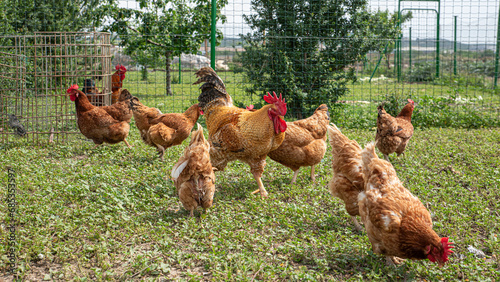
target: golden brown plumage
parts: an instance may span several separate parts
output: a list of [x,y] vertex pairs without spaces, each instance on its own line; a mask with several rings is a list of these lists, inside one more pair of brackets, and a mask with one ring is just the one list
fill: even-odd
[[194,125],[197,121],[200,115],[201,110],[198,104],[194,104],[183,113],[171,113],[163,114],[148,120],[150,126],[145,137],[145,141],[147,144],[151,144],[156,147],[160,155],[162,162],[165,149],[169,148],[169,147],[181,144],[189,135]]
[[357,142],[348,138],[332,123],[328,128],[329,142],[332,148],[332,159],[333,177],[328,185],[332,195],[339,198],[344,202],[346,210],[350,216],[355,226],[356,230],[361,231],[361,228],[355,216],[359,215],[358,196],[364,189],[364,183],[362,171],[361,148]]
[[359,194],[359,210],[372,246],[373,252],[385,255],[390,263],[400,260],[394,257],[413,259],[428,259],[442,266],[448,259],[448,255],[452,253],[451,248],[453,243],[448,242],[448,238],[440,238],[432,228],[432,220],[430,214],[422,203],[406,189],[398,178],[392,165],[387,161],[378,158],[375,152],[375,145],[370,142],[362,152],[362,159],[365,190]]
[[285,138],[286,122],[282,119],[286,112],[286,102],[280,97],[270,95],[263,97],[269,104],[254,112],[232,106],[232,98],[227,94],[224,83],[210,67],[205,67],[195,73],[200,79],[193,84],[205,83],[199,88],[203,91],[198,98],[199,104],[205,113],[205,118],[209,133],[209,141],[211,145],[210,154],[212,165],[220,171],[224,169],[228,162],[238,159],[250,165],[252,173],[257,182],[259,189],[252,193],[260,192],[262,197],[267,197],[267,192],[262,183],[261,178],[266,162],[266,157],[269,152],[278,148]]
[[67,90],[70,95],[70,99],[75,102],[77,117],[77,123],[82,134],[88,138],[93,140],[96,145],[96,147],[104,142],[112,144],[122,141],[126,143],[128,147],[131,147],[129,143],[124,139],[128,136],[129,130],[129,125],[130,117],[123,113],[124,109],[120,107],[118,108],[112,106],[106,107],[97,107],[92,105],[85,94],[82,91],[78,90],[78,85],[74,85]]
[[162,114],[160,110],[156,108],[151,108],[144,105],[140,102],[138,98],[135,97],[130,100],[130,102],[133,113],[135,124],[139,131],[142,139],[146,144],[156,147],[155,145],[151,143],[147,137],[148,131],[151,125],[150,120],[154,119]]
[[290,184],[293,184],[296,180],[300,167],[307,166],[311,166],[311,178],[314,183],[315,179],[315,165],[319,163],[323,158],[326,151],[327,128],[329,121],[328,107],[324,103],[318,107],[313,115],[308,118],[291,122],[287,122],[287,129],[283,143],[275,150],[271,151],[268,155],[271,159],[295,171]]
[[190,211],[190,215],[193,216],[193,211],[199,206],[206,209],[212,206],[215,189],[215,175],[210,160],[210,146],[209,142],[205,140],[203,133],[203,128],[198,123],[198,129],[192,132],[189,146],[184,150],[184,154],[174,166],[171,174],[178,192],[179,198],[185,209]]
[[130,123],[133,113],[130,103],[130,101],[133,97],[127,89],[118,89],[119,97],[117,102],[109,106],[102,106],[101,108],[103,109],[114,118],[118,120],[122,120]]
[[112,80],[112,89],[111,87],[112,93],[112,104],[119,102],[120,93],[119,91],[122,87],[122,83],[125,78],[125,74],[128,70],[122,65],[119,65],[115,66],[116,71],[113,74],[111,78]]
[[389,161],[388,155],[396,152],[398,156],[403,153],[410,138],[412,137],[414,129],[411,123],[411,118],[414,107],[414,102],[410,99],[408,99],[408,103],[401,111],[397,117],[393,117],[384,110],[383,105],[378,106],[377,131],[375,140],[377,147],[384,156],[387,161]]

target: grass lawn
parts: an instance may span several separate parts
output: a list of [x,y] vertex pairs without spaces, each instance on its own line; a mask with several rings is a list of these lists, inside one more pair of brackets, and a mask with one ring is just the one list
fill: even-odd
[[[123,144],[107,145],[91,150],[94,144],[77,137],[71,142],[37,147],[22,142],[0,146],[2,161],[0,165],[0,198],[7,198],[7,166],[15,167],[17,177],[18,227],[16,235],[18,247],[18,268],[23,280],[139,280],[159,281],[163,278],[179,280],[265,280],[401,280],[436,281],[441,280],[500,281],[500,129],[417,129],[407,149],[405,158],[392,157],[398,175],[408,189],[422,201],[433,217],[435,229],[440,236],[448,236],[456,244],[455,253],[443,269],[427,261],[407,261],[397,268],[386,266],[384,258],[373,253],[365,232],[355,232],[342,203],[329,194],[327,184],[332,175],[330,150],[326,154],[324,160],[317,168],[317,183],[313,184],[309,179],[310,168],[303,169],[295,185],[288,185],[293,172],[269,159],[263,177],[270,198],[263,200],[249,193],[257,188],[248,166],[239,162],[230,163],[225,171],[216,173],[216,192],[213,208],[191,219],[182,207],[169,178],[170,172],[188,142],[165,151],[165,162],[160,162],[154,149],[143,144],[135,126],[131,125],[129,142],[135,146],[130,150]],[[0,263],[1,274],[7,269],[6,245],[3,240],[8,236],[7,205],[3,200],[0,205],[1,228]],[[368,129],[344,129],[344,133],[363,145],[374,139],[375,131]],[[478,258],[467,250],[469,245],[486,252],[487,258]],[[0,278],[11,278],[3,273]]]

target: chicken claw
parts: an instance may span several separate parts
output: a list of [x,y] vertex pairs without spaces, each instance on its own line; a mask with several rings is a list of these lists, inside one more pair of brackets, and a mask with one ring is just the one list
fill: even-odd
[[268,196],[268,194],[266,190],[265,192],[265,188],[263,192],[259,189],[256,190],[251,193],[254,194],[260,193],[262,198],[267,198]]
[[396,266],[404,262],[404,259],[399,258],[394,256],[386,256],[386,261],[389,266],[398,267]]
[[132,148],[133,146],[128,143],[127,140],[123,140],[128,147],[128,148]]

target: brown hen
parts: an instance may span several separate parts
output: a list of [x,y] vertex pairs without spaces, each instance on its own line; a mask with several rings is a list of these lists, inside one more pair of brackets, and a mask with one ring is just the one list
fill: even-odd
[[136,127],[137,127],[140,133],[142,140],[147,144],[156,147],[153,143],[151,143],[147,136],[148,131],[152,124],[151,125],[150,121],[158,117],[162,114],[160,110],[156,108],[147,107],[140,102],[138,98],[135,97],[130,100],[130,104],[132,109]]
[[358,200],[360,214],[372,246],[373,252],[385,255],[389,264],[400,263],[400,258],[415,259],[428,259],[433,262],[437,262],[441,267],[448,260],[448,256],[452,253],[453,243],[449,242],[447,237],[440,238],[432,228],[432,220],[428,211],[418,198],[412,195],[410,191],[405,188],[399,179],[392,165],[387,161],[378,158],[375,152],[375,145],[370,142],[362,152],[362,159],[364,183],[364,192],[360,193]]
[[201,110],[198,104],[194,104],[183,113],[168,113],[160,115],[155,118],[149,120],[150,126],[145,137],[147,144],[151,144],[156,147],[159,153],[159,157],[163,162],[165,149],[169,148],[169,147],[181,144],[189,135],[194,125],[197,121],[201,113]]
[[311,166],[311,180],[315,182],[315,167],[323,158],[326,151],[327,128],[329,121],[328,107],[324,104],[318,107],[313,115],[308,118],[291,122],[287,122],[287,128],[284,141],[276,150],[269,152],[268,156],[273,160],[293,170],[294,174],[291,181],[291,185],[295,182],[298,174],[301,167],[306,166]]
[[[73,85],[66,91],[70,95],[70,99],[75,102],[78,126],[82,134],[93,141],[96,145],[94,148],[105,142],[112,144],[124,141],[130,149],[130,145],[125,139],[128,135],[130,127],[129,125],[130,117],[126,110],[119,104],[103,107],[97,107],[91,104],[87,97],[82,91],[78,90],[78,85]],[[128,105],[128,102],[122,106]]]
[[190,211],[190,216],[192,216],[195,209],[199,206],[206,209],[212,206],[215,189],[215,175],[210,160],[210,146],[209,142],[205,140],[203,133],[203,128],[198,123],[198,129],[192,132],[189,146],[185,149],[183,154],[173,168],[171,175],[174,181],[180,199],[185,209]]
[[356,141],[351,140],[347,137],[332,123],[328,128],[329,142],[332,148],[332,160],[333,176],[328,185],[330,191],[333,196],[337,197],[343,201],[346,209],[352,220],[357,231],[361,231],[361,227],[356,218],[359,214],[358,195],[364,191],[364,183],[362,171],[361,148]]
[[393,117],[384,110],[383,105],[378,106],[377,131],[375,139],[377,147],[384,156],[387,161],[390,161],[388,155],[396,152],[398,156],[403,154],[409,140],[412,137],[414,129],[411,122],[411,118],[414,108],[414,102],[410,99],[408,99],[408,103],[401,111],[397,117]]

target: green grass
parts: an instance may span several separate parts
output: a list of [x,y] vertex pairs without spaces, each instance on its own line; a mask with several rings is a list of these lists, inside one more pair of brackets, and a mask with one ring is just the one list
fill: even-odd
[[[437,234],[450,237],[456,244],[455,253],[443,269],[427,261],[408,261],[396,268],[386,266],[383,256],[374,254],[365,232],[355,232],[342,203],[328,194],[327,184],[332,176],[330,150],[317,168],[317,184],[311,183],[308,176],[311,168],[302,169],[296,184],[288,185],[293,172],[269,159],[263,177],[270,198],[263,200],[249,193],[257,187],[248,166],[240,162],[230,163],[224,172],[216,172],[216,193],[213,207],[201,216],[198,209],[197,218],[190,218],[179,202],[169,175],[187,143],[167,150],[164,163],[159,161],[154,149],[142,143],[136,128],[132,124],[129,140],[135,146],[128,150],[124,144],[106,145],[91,151],[93,144],[75,137],[74,142],[36,147],[22,141],[0,147],[2,162],[0,166],[1,198],[6,199],[7,166],[13,166],[17,173],[18,228],[17,233],[19,271],[23,280],[39,281],[43,280],[145,280],[156,281],[161,277],[179,280],[265,280],[365,280],[490,281],[500,280],[500,152],[500,129],[417,129],[407,149],[405,158],[393,158],[393,163],[400,178],[431,212]],[[374,130],[345,130],[344,134],[363,145],[373,140]],[[0,239],[7,237],[6,204],[3,200],[0,205]],[[7,266],[6,244],[0,245],[0,269],[3,274]],[[480,259],[466,251],[469,244],[488,254],[487,259]],[[45,255],[41,261],[36,258],[39,254]]]
[[[474,128],[489,127],[500,127],[500,90],[494,90],[483,87],[464,87],[460,81],[450,81],[446,84],[402,83],[389,79],[375,81],[371,83],[361,81],[349,85],[349,94],[341,98],[340,102],[330,106],[333,121],[340,126],[346,128],[373,128],[376,124],[377,106],[384,101],[398,101],[394,107],[399,111],[403,106],[407,98],[411,98],[418,103],[413,116],[413,125],[424,128],[431,127]],[[137,96],[147,106],[159,108],[163,113],[182,112],[196,102],[200,92],[199,85],[192,85],[196,80],[194,70],[182,72],[181,83],[172,84],[173,96],[165,96],[165,72],[158,71],[149,73],[148,81],[142,81],[140,71],[128,71],[123,87],[129,89],[133,96]],[[75,110],[74,105],[65,94],[57,92],[55,97],[39,97],[26,100],[20,105],[16,105],[14,100],[7,100],[5,111],[10,114],[16,108],[18,113],[22,115],[22,121],[28,131],[42,133],[39,137],[29,133],[29,139],[46,139],[52,127],[58,132],[79,133],[75,120]],[[242,107],[252,104],[263,104],[263,98],[258,95],[249,95],[245,91],[249,86],[242,73],[226,72],[219,73],[236,105]],[[15,141],[15,136],[6,136],[1,129],[8,128],[7,119],[2,117],[0,110],[0,144]],[[311,101],[312,105],[318,106],[325,101]],[[178,82],[178,72],[174,71],[172,74]],[[66,139],[66,135],[62,134],[55,138]],[[294,120],[288,115],[287,120]],[[454,100],[461,99],[460,103]],[[288,93],[283,93],[285,98]]]

